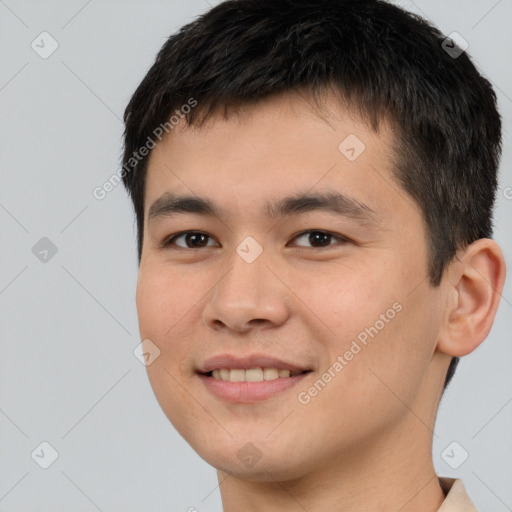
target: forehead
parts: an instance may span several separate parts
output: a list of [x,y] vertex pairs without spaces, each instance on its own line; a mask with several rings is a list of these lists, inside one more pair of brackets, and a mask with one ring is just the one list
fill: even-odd
[[363,204],[374,205],[382,210],[397,208],[397,195],[415,209],[412,199],[408,198],[394,177],[393,166],[396,144],[392,129],[383,121],[376,132],[354,112],[346,109],[332,97],[326,97],[321,110],[314,109],[311,103],[297,94],[287,93],[241,107],[226,118],[221,111],[215,113],[200,127],[186,125],[182,120],[152,151],[149,158],[146,180],[145,208],[146,218],[152,203],[165,193],[179,192],[204,197],[216,196],[222,204],[243,209],[244,205],[260,204],[262,210],[267,208],[269,196],[276,199],[298,192],[313,191],[337,191],[349,195]]

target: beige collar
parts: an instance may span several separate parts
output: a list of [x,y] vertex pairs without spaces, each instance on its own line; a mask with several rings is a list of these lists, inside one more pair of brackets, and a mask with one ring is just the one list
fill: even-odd
[[438,511],[439,512],[478,512],[468,495],[461,479],[443,477],[439,477],[440,486],[445,493],[446,497]]

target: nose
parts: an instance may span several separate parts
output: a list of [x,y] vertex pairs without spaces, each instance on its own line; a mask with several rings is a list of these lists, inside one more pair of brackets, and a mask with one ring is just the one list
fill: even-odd
[[290,297],[291,293],[283,281],[285,281],[273,267],[264,250],[256,260],[249,264],[234,250],[223,273],[224,277],[216,284],[205,305],[203,313],[203,317],[205,324],[215,330],[228,329],[242,333],[254,328],[276,327],[286,322],[289,314]]

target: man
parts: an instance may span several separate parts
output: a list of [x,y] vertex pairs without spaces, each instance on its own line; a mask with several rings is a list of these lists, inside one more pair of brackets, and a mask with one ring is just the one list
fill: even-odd
[[390,4],[376,0],[236,0],[221,3],[168,39],[127,107],[123,178],[134,204],[138,228],[139,273],[137,303],[141,338],[161,353],[146,369],[157,399],[173,425],[202,458],[217,469],[224,511],[375,510],[413,512],[475,510],[460,480],[437,478],[432,461],[432,435],[438,404],[460,358],[476,349],[489,333],[503,287],[506,266],[500,249],[492,239],[492,217],[502,130],[493,90],[464,53],[426,22]]

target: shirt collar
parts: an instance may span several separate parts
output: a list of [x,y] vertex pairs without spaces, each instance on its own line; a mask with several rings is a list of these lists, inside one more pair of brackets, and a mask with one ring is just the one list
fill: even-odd
[[468,495],[461,479],[443,477],[439,477],[440,485],[446,497],[438,511],[439,512],[478,512]]

